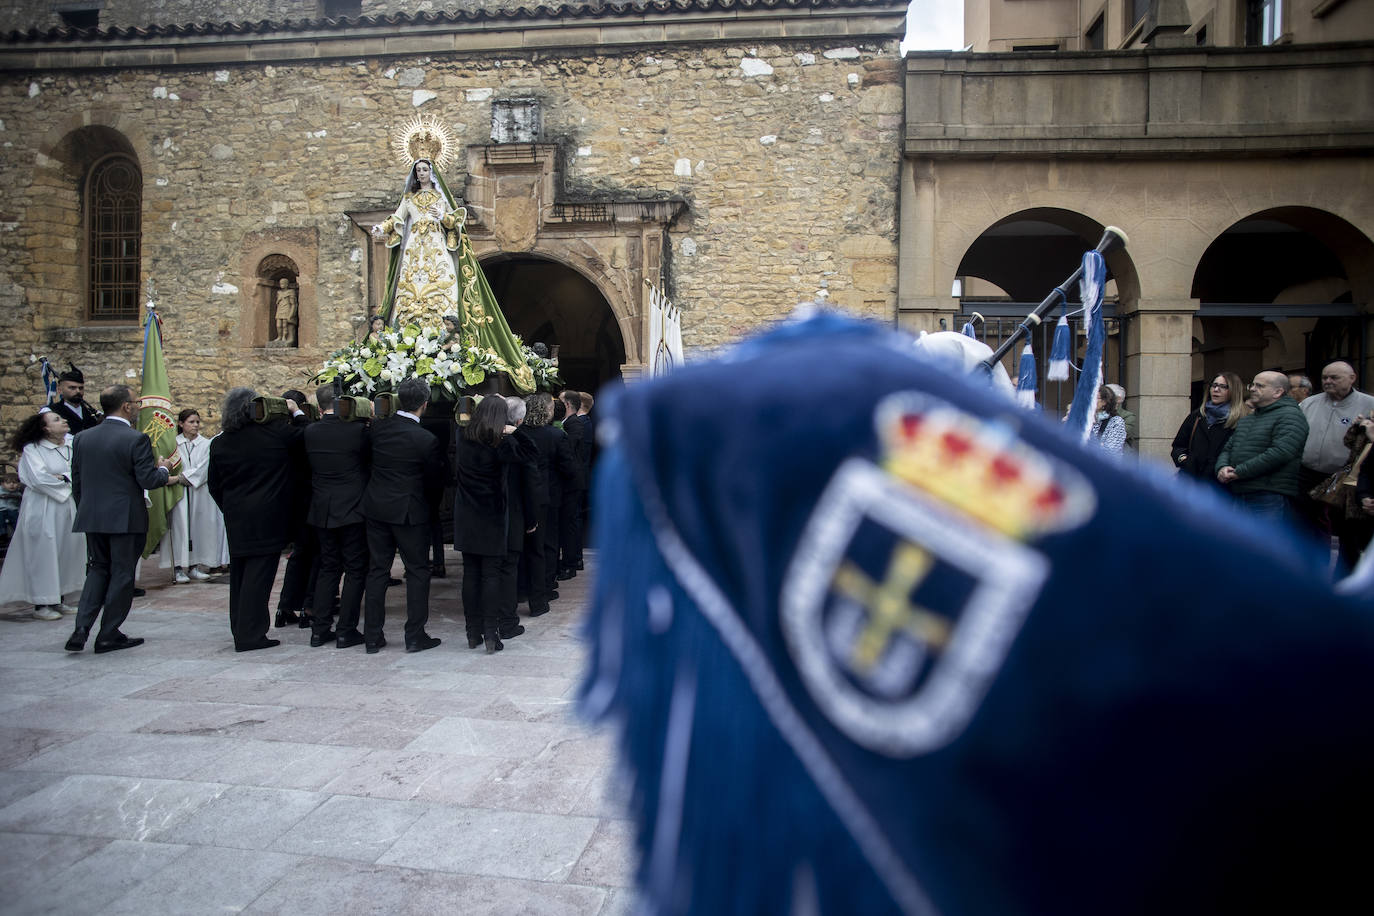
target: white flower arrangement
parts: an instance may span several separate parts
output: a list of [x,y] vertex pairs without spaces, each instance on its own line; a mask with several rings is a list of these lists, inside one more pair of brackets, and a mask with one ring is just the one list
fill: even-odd
[[[314,380],[317,385],[340,379],[345,393],[371,395],[392,390],[402,381],[412,377],[426,380],[431,386],[455,396],[463,389],[480,385],[488,373],[504,370],[503,362],[492,349],[473,346],[465,347],[440,327],[411,325],[398,329],[386,329],[362,342],[352,343],[331,354]],[[561,384],[556,364],[535,354],[516,336],[538,389],[549,390]]]

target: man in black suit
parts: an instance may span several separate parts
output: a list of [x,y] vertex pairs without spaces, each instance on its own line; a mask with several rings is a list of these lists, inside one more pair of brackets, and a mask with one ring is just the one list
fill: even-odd
[[578,469],[578,478],[563,492],[560,510],[560,549],[559,570],[555,578],[560,581],[574,578],[582,561],[583,518],[582,505],[584,493],[587,487],[587,471],[590,461],[590,444],[587,418],[579,415],[583,399],[578,391],[564,390],[560,396],[566,411],[562,427],[569,440]]
[[[310,628],[316,612],[313,603],[320,567],[318,533],[307,520],[311,501],[311,483],[310,468],[303,461],[292,481],[285,517],[291,549],[279,593],[275,624],[279,628],[295,622],[301,629]],[[293,425],[308,425],[311,421],[304,409],[308,404],[306,395],[298,389],[287,389],[280,397],[301,408],[298,419],[293,419]],[[326,632],[333,615],[333,602],[318,611],[324,619]]]
[[[358,626],[369,556],[366,529],[361,507],[368,480],[372,448],[366,419],[359,417],[345,422],[335,411],[336,395],[332,385],[316,389],[316,402],[322,414],[320,421],[307,427],[303,436],[312,479],[312,495],[306,522],[317,530],[320,549],[320,568],[314,595],[311,646],[322,646],[337,636],[336,648],[347,648],[365,642]],[[330,630],[329,617],[322,609],[331,608],[343,577],[336,634]]]
[[93,409],[84,402],[84,374],[73,365],[59,376],[57,388],[58,400],[48,405],[50,409],[66,420],[73,435],[99,425],[103,419],[103,415]]
[[114,385],[101,392],[100,401],[106,419],[98,426],[80,433],[74,441],[72,453],[72,493],[78,508],[72,529],[87,535],[88,561],[87,577],[79,603],[74,632],[64,647],[69,651],[81,652],[97,616],[104,610],[94,648],[97,654],[141,645],[144,639],[127,637],[118,629],[128,615],[133,596],[135,571],[148,532],[148,517],[143,491],[163,487],[169,483],[171,458],[155,458],[148,436],[132,427],[139,405],[126,385]]
[[429,397],[429,384],[419,379],[408,379],[397,387],[399,410],[371,428],[371,472],[361,508],[365,517],[370,564],[366,584],[364,632],[366,653],[377,653],[386,643],[383,633],[385,591],[398,547],[405,567],[407,618],[405,626],[405,651],[418,652],[437,646],[442,641],[425,633],[430,583],[430,507],[433,491],[443,485],[441,445],[436,437],[419,425]]

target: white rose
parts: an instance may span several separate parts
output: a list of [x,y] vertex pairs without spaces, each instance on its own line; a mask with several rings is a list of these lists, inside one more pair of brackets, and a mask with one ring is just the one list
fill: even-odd
[[360,356],[365,359],[369,359],[373,357],[373,351],[369,348],[365,347],[360,350]]
[[415,338],[410,336],[403,337],[404,345],[409,346],[413,346],[415,342]]

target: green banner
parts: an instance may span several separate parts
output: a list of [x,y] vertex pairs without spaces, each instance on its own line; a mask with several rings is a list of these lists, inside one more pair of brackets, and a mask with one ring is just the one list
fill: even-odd
[[[146,323],[141,385],[141,406],[137,427],[149,437],[155,457],[172,456],[177,447],[176,439],[177,431],[162,348],[161,322],[150,306]],[[142,556],[146,558],[157,549],[168,527],[170,513],[177,502],[183,498],[183,486],[175,485],[148,491],[148,532]],[[170,471],[174,474],[180,472],[179,457]]]

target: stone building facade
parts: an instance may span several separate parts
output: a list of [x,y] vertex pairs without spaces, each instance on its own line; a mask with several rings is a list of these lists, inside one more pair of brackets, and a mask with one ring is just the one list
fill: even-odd
[[[644,361],[647,283],[667,290],[682,311],[688,351],[715,348],[826,289],[831,299],[863,314],[890,319],[896,303],[898,171],[903,91],[897,47],[905,6],[890,0],[751,4],[710,0],[685,11],[654,6],[546,8],[537,15],[474,12],[273,23],[225,22],[247,3],[204,18],[221,25],[33,30],[0,41],[0,183],[0,307],[9,320],[11,357],[0,369],[0,429],[11,429],[40,398],[34,354],[81,366],[91,387],[136,376],[142,348],[137,316],[150,285],[162,318],[173,400],[214,415],[223,390],[244,384],[271,391],[304,383],[329,352],[360,333],[365,314],[378,301],[386,261],[366,230],[396,206],[405,173],[388,148],[393,130],[417,114],[438,116],[455,133],[461,153],[444,169],[447,182],[468,204],[472,239],[517,334],[560,344],[570,383],[583,388],[639,371]],[[273,291],[283,277],[299,291],[299,346],[273,345]],[[136,247],[91,242],[107,197],[134,227]],[[102,282],[131,270],[137,295],[109,313]],[[499,123],[514,108],[525,112],[512,138]],[[125,176],[103,192],[109,162]]]

